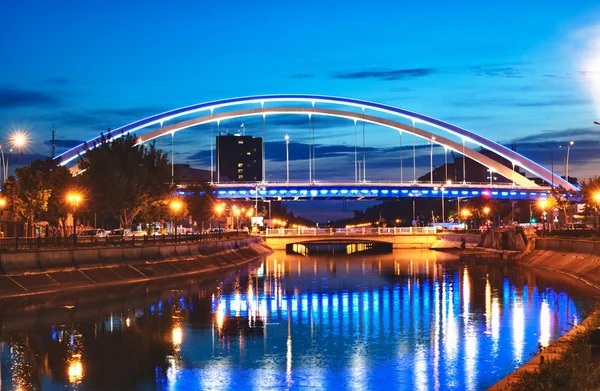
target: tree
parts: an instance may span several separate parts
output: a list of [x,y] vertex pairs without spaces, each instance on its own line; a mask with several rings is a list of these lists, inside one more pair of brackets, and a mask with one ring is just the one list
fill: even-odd
[[600,177],[595,176],[585,181],[584,180],[581,184],[582,201],[585,205],[584,213],[587,215],[592,215],[597,212],[600,207],[600,201],[596,198],[599,193],[600,195]]
[[216,198],[213,192],[215,188],[208,183],[200,183],[202,184],[190,186],[185,189],[186,195],[185,199],[189,213],[195,221],[209,221],[214,213],[215,200]]
[[51,192],[48,201],[48,206],[47,210],[41,217],[46,220],[51,224],[57,226],[62,226],[63,232],[63,236],[67,236],[66,227],[66,220],[69,214],[74,214],[73,205],[66,199],[71,192],[81,195],[85,198],[83,189],[78,184],[76,178],[74,178],[67,167],[59,165],[60,161],[48,158],[45,161],[37,160],[30,165],[32,169],[41,174],[41,179]]
[[82,181],[88,191],[91,210],[109,213],[119,218],[122,227],[130,228],[135,218],[145,209],[166,198],[170,191],[170,171],[167,156],[152,143],[147,147],[143,145],[136,146],[136,137],[131,135],[126,135],[109,142],[104,138],[79,159],[79,168],[84,171],[82,175]]
[[35,218],[48,210],[48,202],[51,196],[52,191],[45,182],[43,172],[36,169],[42,162],[38,160],[30,165],[14,170],[18,180],[11,176],[4,185],[3,192],[6,196],[10,205],[11,212],[15,218],[26,221],[26,232],[29,237]]

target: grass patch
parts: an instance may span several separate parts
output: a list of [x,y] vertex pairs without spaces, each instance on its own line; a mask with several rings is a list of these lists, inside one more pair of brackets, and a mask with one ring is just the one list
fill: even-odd
[[585,330],[571,337],[569,346],[561,358],[549,361],[541,365],[539,371],[526,372],[521,375],[518,382],[512,384],[512,391],[540,390],[547,391],[575,391],[600,390],[600,357],[592,358],[591,351],[587,339],[592,330],[600,327],[600,305],[598,301],[589,312],[589,316],[585,323]]

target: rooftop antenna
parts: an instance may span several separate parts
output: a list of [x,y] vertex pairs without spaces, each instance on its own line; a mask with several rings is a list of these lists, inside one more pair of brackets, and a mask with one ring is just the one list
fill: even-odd
[[54,127],[54,125],[51,130],[52,137],[52,141],[51,145],[52,151],[51,150],[52,155],[52,159],[56,158],[55,157],[55,135],[56,131]]

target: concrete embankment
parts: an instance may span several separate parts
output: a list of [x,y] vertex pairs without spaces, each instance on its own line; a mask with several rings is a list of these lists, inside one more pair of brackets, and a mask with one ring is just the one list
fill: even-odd
[[481,235],[477,234],[463,234],[453,233],[451,234],[441,234],[437,235],[437,239],[435,243],[430,247],[433,249],[455,249],[462,248],[463,242],[466,248],[471,248],[475,247],[480,244],[481,239]]
[[600,289],[600,242],[588,240],[581,240],[550,238],[535,238],[535,249],[528,255],[517,262],[529,266],[539,267],[568,275],[581,280]]
[[214,271],[246,263],[268,254],[272,251],[259,236],[218,241],[134,247],[97,248],[13,253],[0,254],[0,297],[12,297],[54,292],[69,289],[126,284]]

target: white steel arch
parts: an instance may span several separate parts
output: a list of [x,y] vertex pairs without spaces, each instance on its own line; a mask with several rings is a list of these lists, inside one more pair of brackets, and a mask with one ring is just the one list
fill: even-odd
[[[417,123],[423,123],[490,150],[545,181],[570,190],[578,190],[577,187],[538,164],[508,148],[467,130],[434,118],[396,107],[368,101],[349,98],[304,94],[290,94],[286,95],[261,95],[226,99],[203,103],[176,109],[146,118],[113,130],[103,135],[96,137],[65,152],[56,157],[62,159],[61,165],[67,164],[72,161],[92,147],[104,137],[109,140],[159,124],[162,126],[164,122],[183,116],[205,111],[213,113],[215,109],[219,109],[246,104],[260,104],[262,108],[256,109],[262,115],[280,112],[274,108],[265,108],[265,103],[301,102],[306,103],[311,103],[313,108],[304,108],[307,113],[316,110],[315,103],[337,104],[361,109],[361,113],[344,112],[344,117],[355,119],[359,121],[363,120],[363,111],[367,110],[389,114],[409,119]],[[443,145],[462,153],[462,146],[458,150],[447,138]],[[493,165],[483,164],[498,170],[500,175],[506,176],[499,171],[500,164]],[[379,118],[378,122],[383,122],[387,120],[374,116],[369,116],[373,119]],[[387,126],[399,129],[399,125],[407,126],[396,122],[397,126]],[[411,133],[410,126],[401,130]],[[220,113],[212,115],[215,120]],[[147,134],[152,134],[157,131],[152,131]],[[147,140],[147,135],[141,137]],[[481,161],[480,157],[474,160]],[[439,134],[434,137],[440,138]]]

